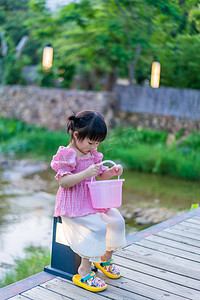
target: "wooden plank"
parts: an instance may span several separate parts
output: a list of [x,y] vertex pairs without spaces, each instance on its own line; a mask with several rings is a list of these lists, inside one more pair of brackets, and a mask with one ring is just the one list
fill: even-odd
[[39,286],[38,286],[31,289],[21,294],[28,297],[31,299],[36,300],[46,300],[44,299],[53,300],[67,300],[72,298],[65,296],[61,294],[56,293],[47,289],[43,288]]
[[129,278],[130,274],[126,272],[129,270],[131,264],[131,269],[137,271],[141,273],[147,274],[173,283],[174,282],[183,286],[189,287],[200,291],[200,287],[199,280],[194,279],[181,275],[171,272],[162,268],[162,266],[158,267],[152,266],[145,264],[141,261],[132,260],[130,263],[130,260],[126,258],[128,257],[120,256],[115,256],[114,259],[117,264],[120,265],[120,269],[122,272],[121,268],[126,268],[124,269],[123,270],[122,275]]
[[[9,300],[26,300],[31,298],[24,297],[25,296],[18,295],[11,298],[9,298]],[[2,300],[5,300],[5,299],[2,299]],[[8,299],[8,298],[7,298]]]
[[164,231],[161,232],[157,233],[156,232],[156,236],[166,237],[166,238],[176,241],[180,242],[184,244],[191,245],[195,247],[199,248],[199,241],[194,240],[190,238],[185,237],[171,233]]
[[192,227],[187,224],[181,223],[179,224],[174,226],[174,228],[178,228],[183,229],[186,231],[193,233],[199,236],[200,236],[200,230]]
[[[108,299],[108,298],[109,297],[104,297],[103,291],[102,293],[92,293],[75,285],[72,281],[62,279],[58,277],[41,285],[41,287],[42,287],[46,289],[73,299],[83,300],[87,300],[88,299],[88,295],[92,295],[92,299],[97,300],[101,300]],[[114,299],[112,296],[110,299]]]
[[112,285],[108,283],[107,277],[105,275],[105,278],[102,278],[102,275],[101,278],[105,280],[105,281],[108,285],[108,288],[103,292],[104,296],[107,296],[107,298],[110,298],[111,293],[114,297],[114,299],[119,300],[125,299],[128,300],[145,300],[152,299],[146,296],[148,295],[141,295],[141,291],[139,291],[135,289],[131,292],[127,290],[125,290],[121,288],[120,289],[116,286],[112,286]]
[[[200,219],[196,218],[194,218],[195,216],[192,216],[194,217],[187,219],[190,220],[195,223],[198,223],[200,226]],[[200,216],[200,214],[196,215],[196,216]]]
[[[118,291],[118,295],[121,295],[121,290],[128,291],[132,293],[132,297],[131,300],[134,299],[138,299],[135,297],[141,296],[146,298],[144,299],[170,299],[174,300],[183,299],[178,296],[176,296],[173,294],[168,293],[159,289],[154,288],[156,287],[147,286],[140,282],[134,281],[128,278],[122,277],[120,279],[114,280],[110,279],[104,275],[100,270],[97,274],[108,283],[108,292],[110,292],[109,290],[110,286],[114,288]],[[62,284],[63,278],[60,283],[61,288],[63,283]],[[126,299],[126,296],[125,298],[121,297],[120,299]],[[113,299],[116,299],[114,295]],[[105,292],[101,293],[104,294],[104,293]]]
[[[113,286],[108,283],[108,277],[104,276],[102,276],[102,272],[100,276],[108,285],[108,286],[106,290],[99,294],[110,299],[114,299],[118,300],[125,299],[132,300],[133,298],[139,300],[143,300],[147,299],[146,295],[145,297],[136,292],[134,288],[134,290],[130,292],[129,290],[123,289],[119,289],[118,286]],[[63,283],[64,282],[62,281],[66,279],[60,278],[60,281],[57,281],[56,285],[62,288]],[[119,279],[120,281],[122,280],[120,279]],[[148,299],[150,299],[149,296]],[[111,281],[113,281],[112,279]],[[98,275],[99,277],[99,274]]]
[[186,224],[192,228],[194,228],[200,230],[200,226],[194,223],[192,223],[187,220],[183,222],[185,223],[183,224]]
[[142,239],[147,237],[151,235],[159,232],[174,225],[189,219],[194,217],[195,216],[200,215],[200,208],[196,208],[196,209],[189,211],[178,216],[167,220],[158,224],[152,226],[143,230],[133,234],[127,237],[127,246],[132,243],[137,242]]
[[176,249],[178,249],[186,251],[190,253],[199,254],[200,254],[200,248],[189,245],[184,244],[181,242],[175,241],[162,236],[154,235],[152,235],[145,239],[146,240],[150,240],[157,243],[164,245],[167,245]]
[[[172,264],[177,267],[179,267],[183,265],[188,271],[199,271],[200,267],[196,262],[190,261],[187,260],[173,255],[159,252],[155,250],[145,248],[135,244],[131,246],[126,250],[122,250],[121,252],[123,253],[127,252],[131,255],[132,252],[137,253],[143,256],[147,256],[151,259],[155,259],[161,262],[161,263],[164,262],[171,264]],[[200,272],[197,272],[198,275],[200,280]]]
[[165,229],[165,232],[168,232],[180,235],[184,237],[191,238],[193,240],[194,240],[198,241],[199,245],[200,248],[200,236],[190,232],[185,232],[184,228],[183,230],[172,227],[168,229]]
[[0,289],[0,299],[5,299],[13,297],[29,289],[34,287],[41,283],[43,283],[53,278],[55,278],[55,276],[49,273],[45,272],[41,272],[24,279],[12,284],[7,286]]
[[[139,262],[141,262],[144,264],[161,269],[164,271],[168,271],[191,278],[195,279],[200,280],[200,275],[199,271],[195,270],[192,270],[184,265],[185,264],[174,264],[174,259],[166,261],[165,259],[158,259],[156,255],[153,257],[147,253],[145,253],[145,255],[140,253],[140,251],[135,252],[133,251],[126,250],[126,252],[120,251],[115,256],[119,256],[127,258],[127,259]],[[130,262],[131,265],[131,261]]]
[[200,220],[195,219],[193,218],[189,218],[191,219],[187,219],[187,222],[196,224],[197,225],[200,227]]
[[[124,281],[122,281],[121,286],[118,287],[118,281],[117,281],[107,278],[107,281],[109,288],[112,286],[116,287],[119,291],[120,295],[121,293],[121,292],[124,288],[132,292],[132,296],[131,300],[136,299],[134,293],[138,293],[141,295],[143,295],[144,299],[154,299],[154,300],[159,299],[157,300],[164,299],[178,300],[182,299],[183,300],[183,298],[181,297],[170,293],[142,283],[127,279]],[[103,274],[101,275],[100,275],[102,279],[106,279],[104,274]],[[124,297],[120,299],[126,299],[126,297]]]
[[134,243],[138,245],[147,248],[151,249],[164,253],[169,254],[180,257],[186,259],[191,260],[195,262],[200,262],[200,255],[199,255],[182,250],[159,244],[153,241],[146,239],[144,239],[137,243]]
[[[117,261],[117,265],[120,265],[120,269],[124,277],[128,278],[134,281],[142,283],[145,285],[153,287],[167,292],[175,295],[191,299],[200,299],[200,291],[195,290],[192,288],[183,286],[176,283],[165,280],[152,276],[153,275],[143,273],[133,270],[134,266],[134,262],[130,262],[130,260],[126,259],[127,260],[127,264],[126,268],[122,267],[124,266],[124,261],[125,259],[120,258],[119,260],[119,257]],[[120,286],[120,280],[119,282],[119,288]],[[134,287],[134,283],[133,281],[133,285]]]

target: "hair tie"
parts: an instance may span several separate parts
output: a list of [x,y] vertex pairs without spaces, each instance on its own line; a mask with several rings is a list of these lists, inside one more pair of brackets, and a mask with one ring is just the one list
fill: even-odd
[[79,118],[75,115],[73,115],[69,117],[70,122],[71,121],[74,121],[78,119]]

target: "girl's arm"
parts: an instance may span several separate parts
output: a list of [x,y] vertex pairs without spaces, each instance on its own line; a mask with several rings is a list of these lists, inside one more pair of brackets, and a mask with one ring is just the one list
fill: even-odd
[[100,175],[97,177],[103,180],[106,180],[111,178],[116,175],[118,176],[122,176],[121,175],[123,172],[123,167],[119,164],[120,165],[116,165],[111,168],[107,169]]
[[59,185],[63,188],[68,188],[80,182],[89,177],[92,177],[97,175],[99,171],[100,165],[101,164],[93,164],[87,169],[78,173],[74,174],[67,175],[61,176],[58,179]]

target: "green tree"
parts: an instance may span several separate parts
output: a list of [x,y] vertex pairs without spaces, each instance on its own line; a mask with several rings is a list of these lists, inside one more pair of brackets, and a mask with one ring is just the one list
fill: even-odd
[[116,71],[128,72],[130,83],[133,83],[135,76],[135,70],[141,54],[146,48],[150,47],[149,43],[152,35],[156,31],[156,27],[153,21],[156,15],[163,15],[167,19],[173,18],[175,20],[179,18],[179,11],[177,1],[153,1],[148,0],[142,1],[134,1],[108,0],[110,1],[98,0],[92,1],[84,0],[79,3],[70,4],[61,8],[57,21],[60,26],[60,34],[58,38],[55,42],[58,52],[60,52],[60,57],[65,54],[69,61],[78,64],[85,65],[85,69],[104,69],[108,74],[107,90],[111,90],[116,77]]
[[29,18],[28,17],[27,10],[28,12],[28,6],[29,0],[19,0],[21,1],[10,0],[4,1],[6,0],[0,0],[0,16],[2,16],[0,19],[0,27],[3,32],[4,30],[5,36],[6,36],[10,38],[14,43],[15,47],[18,44],[22,37],[28,34],[27,28],[24,24],[24,21]]
[[[5,0],[0,0],[0,30],[3,34],[5,40],[7,44],[7,48],[8,50],[6,56],[2,58],[3,63],[1,64],[3,69],[2,74],[3,74],[2,79],[3,83],[11,84],[20,83],[24,83],[21,77],[21,73],[24,66],[32,61],[31,58],[34,52],[34,44],[35,44],[33,40],[29,42],[32,46],[27,52],[23,52],[23,46],[18,47],[23,38],[29,35],[29,31],[26,25],[26,21],[28,20],[29,16],[29,0],[25,0],[17,1],[11,0],[3,1]],[[20,55],[23,53],[23,57]]]
[[179,3],[180,17],[176,23],[173,19],[167,22],[160,15],[159,19],[155,19],[154,21],[158,31],[152,37],[150,41],[152,47],[151,56],[156,53],[156,55],[159,59],[161,63],[161,85],[183,88],[200,88],[199,65],[199,61],[200,57],[198,49],[200,45],[198,21],[200,16],[200,7],[197,0],[181,0]]
[[161,57],[161,62],[163,70],[162,73],[163,79],[162,81],[163,85],[168,86],[183,88],[189,88],[200,89],[200,75],[199,68],[200,54],[199,50],[200,44],[200,35],[194,35],[190,36],[189,34],[184,34],[186,35],[181,35],[177,36],[173,45],[170,44],[166,44],[166,48]]
[[[12,57],[10,65],[13,64],[13,53],[19,41],[25,34],[29,36],[29,41],[23,51],[23,58],[21,64],[27,63],[37,63],[41,61],[43,47],[48,43],[52,43],[54,50],[54,68],[52,72],[59,80],[61,87],[69,87],[75,73],[85,78],[85,88],[94,89],[99,87],[95,84],[96,78],[107,75],[106,89],[111,90],[118,75],[128,77],[131,84],[135,82],[139,83],[149,76],[152,60],[156,57],[161,61],[161,84],[167,86],[199,88],[198,62],[199,58],[198,52],[200,23],[200,8],[198,0],[146,0],[142,1],[136,0],[84,0],[63,6],[59,11],[53,12],[47,9],[45,0],[24,0],[19,3],[13,0],[7,1],[0,0],[0,27],[4,32],[9,45],[9,52]],[[48,76],[48,84],[53,81],[49,77]],[[25,56],[30,57],[28,61]],[[45,85],[46,79],[42,81]]]

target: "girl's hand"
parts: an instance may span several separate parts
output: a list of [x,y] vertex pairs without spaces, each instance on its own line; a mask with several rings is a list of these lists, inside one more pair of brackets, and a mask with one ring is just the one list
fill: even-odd
[[99,172],[100,166],[100,164],[94,164],[92,165],[86,169],[86,173],[87,177],[90,177],[97,176]]
[[112,173],[114,174],[112,176],[118,175],[116,176],[121,176],[123,172],[123,168],[122,165],[119,164],[114,166],[110,169],[111,174]]

